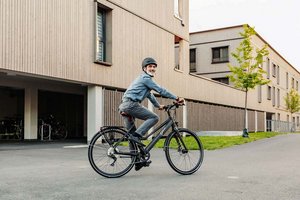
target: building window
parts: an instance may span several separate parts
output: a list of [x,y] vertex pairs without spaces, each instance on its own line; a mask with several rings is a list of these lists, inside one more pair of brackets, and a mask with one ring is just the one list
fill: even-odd
[[276,77],[276,73],[277,69],[276,65],[273,63],[272,72],[272,76],[275,77]]
[[258,85],[258,102],[261,103],[262,101],[262,85]]
[[297,128],[299,126],[300,122],[299,116],[297,116]]
[[270,60],[271,59],[267,58],[267,79],[271,78],[270,77]]
[[287,71],[286,74],[286,89],[289,89],[289,75]]
[[111,13],[111,9],[104,6],[98,3],[96,3],[96,53],[95,58],[96,62],[100,62],[101,64],[110,65],[111,59],[111,54],[112,50],[111,43]]
[[98,6],[97,13],[97,43],[96,60],[99,61],[105,61],[105,50],[106,46],[105,35],[105,10],[99,7]]
[[271,100],[271,93],[272,89],[271,86],[267,86],[268,90],[267,91],[267,99],[270,100]]
[[280,105],[280,90],[281,89],[277,88],[277,106],[279,109]]
[[212,63],[218,63],[229,62],[228,50],[228,46],[224,46],[226,47],[222,47],[212,48]]
[[280,113],[278,113],[277,116],[277,120],[280,121]]
[[291,85],[291,86],[294,90],[294,81],[295,83],[294,78],[292,78]]
[[190,49],[190,72],[196,72],[196,49],[194,48],[195,49]]
[[182,57],[182,44],[183,46],[182,42],[183,42],[182,38],[181,38],[177,36],[174,37],[175,49],[175,69],[177,70],[181,70],[181,65],[180,65]]
[[279,86],[280,82],[280,68],[281,67],[277,66],[277,83]]
[[296,123],[296,118],[294,117],[292,117],[293,126],[292,124],[293,128],[294,127]]
[[298,91],[298,81],[296,81],[296,91]]
[[273,88],[272,86],[272,105],[275,106],[275,94],[276,96],[275,91],[276,91],[274,86]]
[[227,77],[223,77],[219,78],[213,78],[211,79],[225,84],[229,85],[229,78]]

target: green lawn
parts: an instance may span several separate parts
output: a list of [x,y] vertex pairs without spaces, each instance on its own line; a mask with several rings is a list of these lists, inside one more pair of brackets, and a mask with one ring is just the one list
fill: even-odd
[[204,147],[204,149],[208,150],[212,150],[224,148],[229,147],[234,145],[238,145],[255,141],[261,139],[268,138],[283,134],[287,134],[288,133],[268,132],[258,132],[256,133],[251,133],[249,134],[249,138],[244,138],[240,136],[206,136],[200,137]]
[[[287,134],[287,133],[267,132],[258,132],[256,133],[251,133],[249,134],[249,138],[244,138],[241,136],[200,136],[200,138],[204,147],[204,149],[208,150],[212,150],[224,148],[229,147],[234,145],[238,145],[255,141],[261,139],[273,137],[278,135]],[[162,148],[164,143],[164,139],[161,139],[155,146],[159,148]],[[149,141],[144,141],[145,145],[149,143]]]

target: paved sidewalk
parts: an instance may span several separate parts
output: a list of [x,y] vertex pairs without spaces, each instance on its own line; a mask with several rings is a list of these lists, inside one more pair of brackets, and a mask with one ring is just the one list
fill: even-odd
[[83,143],[56,143],[34,144],[22,144],[18,146],[7,144],[0,144],[0,199],[7,200],[67,200],[122,199],[176,199],[181,200],[185,199],[224,200],[300,200],[300,133],[279,136],[221,150],[205,151],[204,163],[198,172],[189,176],[178,175],[168,165],[162,149],[155,149],[152,153],[152,165],[137,172],[133,170],[123,177],[115,179],[104,178],[95,173],[90,166],[87,157],[87,149]]

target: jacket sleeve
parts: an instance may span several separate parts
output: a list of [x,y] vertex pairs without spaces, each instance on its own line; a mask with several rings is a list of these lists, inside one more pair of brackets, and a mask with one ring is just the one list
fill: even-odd
[[151,91],[147,97],[154,106],[158,108],[160,105],[159,103],[153,94],[152,95]]
[[167,98],[174,99],[178,98],[177,97],[165,89],[161,87],[157,84],[149,77],[144,77],[144,82],[145,84],[148,88],[157,92],[161,95]]

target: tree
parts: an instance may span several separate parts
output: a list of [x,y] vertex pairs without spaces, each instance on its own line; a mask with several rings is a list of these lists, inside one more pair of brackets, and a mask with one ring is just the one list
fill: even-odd
[[237,60],[238,66],[233,66],[232,64],[228,64],[229,68],[232,73],[228,76],[230,80],[234,85],[237,88],[241,89],[245,91],[245,103],[244,120],[244,124],[243,137],[249,137],[248,132],[247,102],[248,91],[255,88],[258,85],[265,85],[271,81],[265,79],[262,75],[266,73],[262,68],[263,58],[269,54],[267,49],[267,45],[265,45],[260,49],[256,48],[254,53],[254,49],[251,43],[251,37],[256,34],[254,28],[247,26],[249,25],[244,25],[244,32],[240,34],[244,39],[236,49],[231,55]]
[[300,111],[300,96],[296,90],[292,89],[291,89],[289,93],[286,94],[288,95],[284,98],[286,106],[287,111],[291,113],[291,116],[292,118],[292,114],[296,112]]

